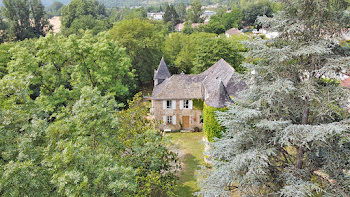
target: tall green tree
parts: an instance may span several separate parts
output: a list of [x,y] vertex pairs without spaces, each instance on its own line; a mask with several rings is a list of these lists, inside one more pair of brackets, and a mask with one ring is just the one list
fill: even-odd
[[194,70],[193,70],[195,58],[198,51],[206,40],[211,38],[215,38],[217,35],[215,34],[202,32],[190,34],[190,35],[185,34],[176,32],[169,35],[166,40],[164,44],[163,53],[165,54],[166,58],[169,62],[170,72],[179,74],[183,72],[187,74],[192,74]]
[[161,51],[167,30],[164,25],[147,20],[143,19],[133,19],[129,20],[124,20],[117,23],[114,26],[110,31],[112,38],[120,43],[125,48],[127,53],[130,57],[132,61],[133,69],[134,69],[138,79],[139,85],[148,85],[153,83],[153,74],[162,56]]
[[46,17],[46,13],[42,4],[40,0],[4,0],[3,2],[4,6],[3,13],[5,17],[9,24],[9,26],[6,30],[7,34],[9,40],[23,40],[26,38],[32,38],[42,36],[44,36],[51,28],[48,21]]
[[256,21],[259,16],[265,16],[272,17],[273,11],[272,7],[272,3],[268,1],[257,1],[259,2],[249,3],[247,7],[243,9],[243,24],[245,25],[252,26],[257,25]]
[[192,23],[199,23],[203,22],[203,18],[201,16],[203,13],[202,4],[200,0],[195,0],[191,3],[191,7],[187,12],[187,20],[191,22]]
[[196,54],[193,61],[194,67],[192,68],[192,72],[197,74],[202,72],[206,70],[222,58],[226,61],[238,72],[242,73],[245,69],[240,65],[245,58],[238,52],[240,52],[236,46],[235,43],[225,38],[207,38],[203,39],[201,44],[197,46]]
[[241,24],[243,17],[243,15],[241,9],[237,8],[233,8],[230,13],[225,13],[221,16],[217,15],[211,16],[209,23],[203,27],[205,32],[220,34],[227,32],[225,31],[232,28],[238,28]]
[[179,23],[180,23],[179,15],[178,15],[174,6],[175,5],[168,5],[163,16],[163,19],[165,23],[169,23],[170,21],[171,26],[171,30],[173,31],[175,30],[175,26]]
[[175,8],[177,13],[178,13],[180,21],[183,21],[181,22],[185,21],[186,17],[186,12],[187,14],[186,10],[186,6],[185,3],[182,2],[175,5],[177,6]]
[[248,55],[256,60],[253,64],[246,65],[249,70],[255,72],[247,73],[246,79],[255,79],[250,82],[251,88],[241,93],[241,97],[235,99],[236,103],[229,106],[228,111],[217,114],[219,122],[227,129],[221,139],[217,139],[212,145],[210,153],[213,163],[213,170],[208,172],[200,193],[204,196],[230,196],[236,188],[242,195],[251,196],[313,196],[317,195],[336,196],[347,196],[350,192],[349,166],[350,143],[350,128],[348,114],[344,113],[342,106],[348,106],[349,90],[339,86],[332,78],[350,66],[349,48],[342,48],[336,40],[340,35],[341,30],[349,21],[349,16],[344,7],[340,9],[334,9],[328,0],[283,0],[283,10],[273,18],[263,17],[258,20],[281,34],[277,37],[269,40],[256,40],[246,45],[252,50]]
[[[107,15],[105,6],[98,1],[96,0],[72,0],[67,6],[63,6],[61,10],[62,18],[61,16],[62,26],[62,32],[66,34],[68,34],[71,32],[78,32],[74,28],[80,27],[78,26],[80,25],[76,23],[84,22],[85,25],[83,25],[83,30],[89,29],[85,26],[92,26],[90,25],[84,21],[84,17],[88,17],[92,20],[92,24],[96,24],[101,22],[98,21],[104,20]],[[79,20],[79,22],[74,23],[75,20]],[[73,29],[74,30],[70,30],[70,29],[73,24]],[[101,30],[105,30],[104,28]],[[106,27],[108,27],[107,24]]]
[[45,7],[42,5],[41,0],[31,0],[30,5],[31,14],[33,19],[33,30],[35,35],[37,35],[44,36],[47,29],[45,29],[45,28],[49,27],[49,23],[45,15],[46,15]]
[[128,93],[133,81],[133,74],[130,70],[131,62],[125,51],[105,33],[94,36],[90,33],[84,33],[82,37],[74,35],[69,37],[48,35],[37,40],[26,40],[15,44],[11,51],[11,60],[8,64],[8,72],[0,81],[0,196],[158,196],[171,195],[175,182],[175,175],[176,155],[167,149],[166,142],[160,132],[153,131],[153,122],[143,119],[147,109],[140,96],[128,103],[129,109],[120,111],[123,96]]

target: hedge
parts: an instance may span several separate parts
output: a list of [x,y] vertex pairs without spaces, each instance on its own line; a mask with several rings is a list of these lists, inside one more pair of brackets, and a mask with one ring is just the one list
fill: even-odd
[[213,141],[214,138],[220,138],[221,136],[221,131],[222,133],[223,128],[215,118],[217,110],[218,111],[224,111],[227,109],[225,108],[216,108],[209,106],[204,103],[203,106],[203,128],[204,136],[207,137],[208,141]]

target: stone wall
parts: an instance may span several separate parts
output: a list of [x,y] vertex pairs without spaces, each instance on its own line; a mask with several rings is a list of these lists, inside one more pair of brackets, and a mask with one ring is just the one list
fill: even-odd
[[[203,125],[204,124],[200,123],[202,112],[201,110],[193,109],[180,109],[180,100],[173,100],[171,101],[176,101],[176,109],[163,109],[163,100],[152,100],[152,110],[154,114],[155,119],[160,122],[160,124],[159,129],[163,130],[166,129],[177,130],[181,129],[180,122],[182,121],[182,117],[185,116],[189,116],[189,128],[184,128],[182,129],[187,129],[194,130],[195,126],[202,130]],[[166,123],[163,122],[163,116],[176,116],[176,124],[172,124]]]

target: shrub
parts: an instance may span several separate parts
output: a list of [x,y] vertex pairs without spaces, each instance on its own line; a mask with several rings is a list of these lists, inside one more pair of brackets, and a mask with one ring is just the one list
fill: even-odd
[[219,123],[216,119],[216,112],[219,111],[224,111],[227,109],[225,108],[216,108],[209,106],[204,103],[203,106],[203,117],[204,121],[203,124],[203,128],[204,136],[207,137],[208,141],[213,141],[214,138],[220,138],[221,136],[221,131],[224,129]]

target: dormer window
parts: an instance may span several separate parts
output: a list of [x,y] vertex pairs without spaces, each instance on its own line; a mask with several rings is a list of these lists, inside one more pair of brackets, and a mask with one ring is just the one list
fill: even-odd
[[183,108],[186,109],[190,108],[189,107],[189,100],[184,100],[183,104]]
[[172,100],[167,100],[166,103],[166,107],[167,109],[171,109],[172,107]]
[[192,100],[180,100],[180,109],[192,109],[193,104]]

